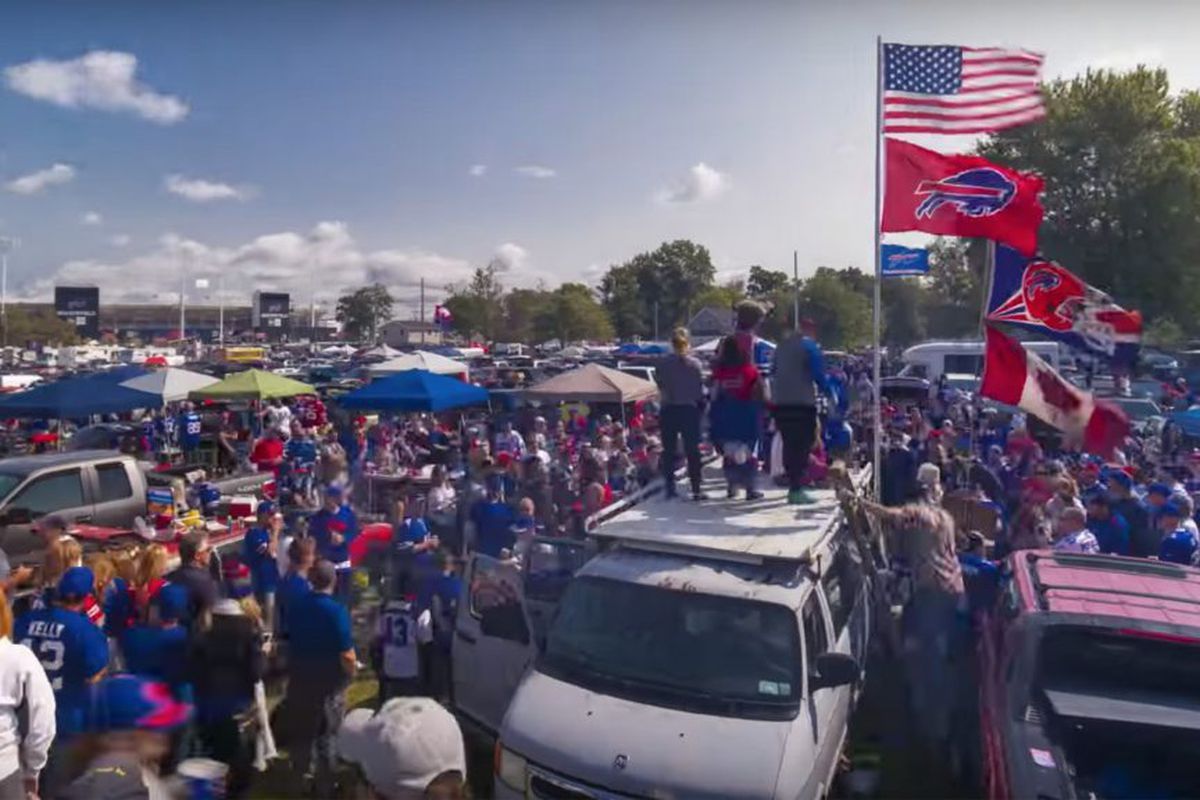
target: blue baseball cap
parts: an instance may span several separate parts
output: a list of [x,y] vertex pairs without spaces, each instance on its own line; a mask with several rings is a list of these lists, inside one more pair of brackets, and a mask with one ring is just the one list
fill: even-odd
[[271,516],[276,512],[277,508],[275,503],[269,500],[265,500],[258,504],[257,511],[258,516]]
[[1159,515],[1178,518],[1182,518],[1183,512],[1180,506],[1175,501],[1169,501],[1162,506],[1159,510]]
[[1133,483],[1132,477],[1127,473],[1122,470],[1110,470],[1107,477],[1109,483],[1120,485],[1126,489],[1132,489]]
[[130,674],[117,674],[104,679],[96,686],[92,700],[91,727],[97,731],[143,730],[150,731],[170,731],[186,723],[191,714],[191,708],[188,704],[177,701],[166,684]]
[[339,498],[343,496],[344,490],[340,484],[331,484],[326,486],[324,492],[327,497]]
[[1160,495],[1165,498],[1170,497],[1172,492],[1170,487],[1163,483],[1155,483],[1148,486],[1147,493],[1150,495]]
[[186,588],[178,584],[169,583],[162,586],[154,600],[159,612],[159,618],[164,621],[179,621],[187,616],[189,599]]
[[70,567],[61,577],[57,586],[57,593],[60,598],[68,600],[78,600],[92,593],[94,586],[94,575],[88,567]]

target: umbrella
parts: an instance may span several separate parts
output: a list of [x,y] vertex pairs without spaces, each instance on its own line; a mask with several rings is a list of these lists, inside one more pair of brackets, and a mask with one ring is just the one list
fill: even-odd
[[375,375],[380,375],[403,372],[410,370],[423,370],[442,375],[451,375],[466,374],[468,370],[467,364],[431,352],[419,350],[381,363],[368,368],[369,372]]
[[659,392],[655,383],[610,368],[591,363],[546,379],[526,391],[529,398],[567,402],[601,402],[628,403],[652,397]]
[[192,391],[202,389],[217,383],[219,379],[204,374],[176,368],[167,368],[124,381],[120,385],[136,390],[159,395],[163,404],[186,399]]
[[419,411],[434,412],[474,405],[487,405],[489,397],[487,390],[464,382],[457,379],[420,370],[410,370],[376,380],[370,384],[340,397],[337,401],[342,407],[350,409],[396,411]]
[[113,371],[61,380],[5,397],[0,403],[0,418],[19,417],[62,419],[78,419],[97,414],[113,413],[160,406],[161,402],[158,396],[123,386],[114,379]]
[[266,371],[252,369],[234,374],[209,386],[190,392],[189,398],[199,400],[239,400],[253,399],[257,400],[288,397],[299,395],[316,394],[316,390],[307,384]]

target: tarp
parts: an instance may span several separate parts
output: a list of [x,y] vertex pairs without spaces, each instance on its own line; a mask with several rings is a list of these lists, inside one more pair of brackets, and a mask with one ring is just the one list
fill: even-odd
[[433,412],[475,405],[487,405],[489,396],[486,390],[457,379],[420,370],[409,370],[393,375],[380,378],[365,386],[339,397],[336,402],[346,409],[414,412],[418,411]]
[[549,378],[529,388],[526,393],[529,398],[534,399],[568,402],[633,402],[656,396],[659,388],[654,383],[616,370],[591,363]]
[[1179,427],[1185,435],[1192,437],[1200,437],[1200,409],[1191,409],[1186,411],[1174,412],[1169,417],[1169,421]]
[[160,406],[159,396],[122,386],[119,381],[122,375],[128,376],[134,370],[145,371],[135,368],[116,368],[107,372],[60,380],[0,399],[0,418],[23,417],[62,419],[78,419],[97,414],[115,413]]
[[419,350],[372,366],[367,369],[374,376],[398,373],[411,370],[422,370],[441,375],[450,375],[467,374],[469,367],[464,363],[432,352]]
[[210,400],[264,399],[279,398],[316,393],[315,389],[307,384],[266,371],[253,369],[237,373],[207,387],[190,392],[189,397],[198,400]]
[[186,399],[192,391],[199,390],[218,383],[218,379],[209,375],[176,368],[167,368],[123,381],[120,385],[133,389],[158,395],[164,404]]

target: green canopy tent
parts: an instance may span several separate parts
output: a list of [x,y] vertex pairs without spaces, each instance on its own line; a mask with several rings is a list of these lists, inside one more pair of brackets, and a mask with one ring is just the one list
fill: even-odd
[[189,397],[194,400],[260,400],[289,397],[316,393],[315,389],[308,384],[266,371],[253,369],[231,375],[223,380],[206,387],[190,392]]

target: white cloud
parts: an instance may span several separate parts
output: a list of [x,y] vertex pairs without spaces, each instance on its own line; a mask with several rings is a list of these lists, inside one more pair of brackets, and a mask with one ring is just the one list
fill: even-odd
[[[426,281],[427,300],[436,301],[445,285],[468,281],[479,262],[415,248],[394,248],[368,250],[355,240],[345,222],[323,221],[305,232],[287,231],[266,234],[232,246],[214,245],[168,233],[141,252],[65,262],[46,277],[22,287],[21,297],[43,299],[52,295],[54,284],[103,285],[106,302],[176,302],[182,275],[209,280],[213,286],[221,275],[230,302],[247,302],[255,290],[291,292],[295,305],[308,305],[315,289],[318,302],[332,301],[347,290],[375,282],[383,283],[402,304],[415,303],[422,277]],[[497,248],[496,257],[507,257],[516,271],[507,273],[506,285],[532,285],[537,278],[522,269],[525,250],[510,243]],[[129,244],[128,239],[109,239],[116,248]],[[203,301],[203,291],[188,300]]]
[[514,168],[515,173],[522,176],[539,179],[546,179],[555,177],[558,173],[555,169],[541,165],[532,164],[519,166]]
[[9,88],[18,93],[65,108],[88,108],[113,112],[128,112],[155,123],[169,125],[182,120],[189,112],[189,106],[178,97],[157,92],[136,79],[138,60],[136,56],[126,52],[95,50],[71,60],[36,59],[4,68],[4,78]]
[[252,192],[250,187],[240,187],[225,183],[196,178],[188,178],[178,174],[173,174],[164,177],[164,186],[167,191],[194,202],[206,202],[229,199],[242,200],[248,199]]
[[727,176],[704,163],[700,162],[690,168],[682,179],[671,185],[660,190],[658,197],[661,202],[669,204],[688,204],[712,200],[724,193],[729,188],[729,181]]
[[74,179],[76,172],[74,168],[66,164],[56,163],[49,167],[17,178],[8,182],[5,187],[11,192],[27,195],[39,193],[49,187],[68,183]]
[[507,242],[497,246],[494,255],[494,262],[503,267],[504,272],[517,272],[526,266],[528,259],[528,252],[524,247],[512,242]]
[[109,243],[115,247],[126,247],[131,243],[132,237],[127,234],[115,234],[109,238]]
[[468,170],[468,174],[473,177],[482,177],[487,173],[488,169],[487,164],[472,164]]
[[103,217],[99,212],[93,211],[88,211],[81,216],[81,224],[89,226],[100,226],[103,221]]
[[1094,57],[1082,58],[1072,62],[1066,67],[1055,71],[1051,74],[1059,77],[1070,78],[1085,72],[1089,69],[1096,70],[1129,71],[1141,65],[1153,68],[1163,66],[1165,59],[1165,54],[1161,48],[1152,46],[1112,51]]

